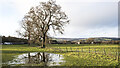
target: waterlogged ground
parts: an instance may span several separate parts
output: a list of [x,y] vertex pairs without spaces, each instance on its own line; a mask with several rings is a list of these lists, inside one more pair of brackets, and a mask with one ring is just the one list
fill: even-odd
[[[118,66],[118,65],[120,62],[118,62],[118,45],[74,45],[76,44],[71,45],[61,44],[61,45],[56,44],[54,45],[49,45],[44,49],[39,48],[39,47],[23,45],[3,45],[2,50],[2,60],[4,64],[2,65],[4,66],[9,65],[22,66],[26,65],[24,66],[46,66],[44,65],[49,66]],[[44,54],[42,53],[45,52],[45,56],[50,58],[48,58],[44,60],[42,58],[44,57],[40,56]],[[29,60],[32,58],[34,58],[34,60]],[[19,57],[20,61],[16,59],[18,59]],[[30,54],[30,59],[29,56],[29,52]],[[51,61],[51,57],[53,58]],[[72,52],[71,50],[72,47]],[[38,56],[39,53],[39,58]],[[105,49],[105,53],[104,51]],[[23,57],[20,57],[21,56]]]
[[12,60],[4,63],[2,64],[12,65],[10,66],[21,65],[27,66],[30,65],[39,65],[44,66],[42,65],[47,66],[58,66],[62,64],[62,63],[66,61],[62,60],[64,59],[62,55],[52,53],[40,52],[34,52],[32,53],[28,52],[30,53],[26,53],[19,55],[13,57],[16,57]]

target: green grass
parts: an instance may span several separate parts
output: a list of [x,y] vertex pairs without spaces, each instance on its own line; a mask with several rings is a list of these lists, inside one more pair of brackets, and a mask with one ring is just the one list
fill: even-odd
[[[64,57],[63,61],[64,60],[66,61],[63,65],[63,62],[61,66],[114,66],[118,65],[118,59],[116,55],[116,52],[118,52],[118,45],[98,45],[90,44],[92,45],[87,44],[81,45],[83,44],[77,45],[79,44],[50,44],[44,49],[36,46],[20,45],[2,45],[2,62],[4,63],[9,61],[13,59],[14,57],[14,56],[25,53],[30,52],[51,52],[63,55]],[[78,47],[79,48],[79,52],[72,52],[66,52],[66,48],[67,46],[67,51],[71,51],[71,47],[72,49],[72,51],[76,51],[77,48],[77,51],[78,51]],[[106,55],[104,54],[104,50],[105,48]],[[81,52],[82,50],[80,49],[83,49],[83,52]],[[60,47],[60,50],[63,50],[61,51],[59,51],[59,50]],[[90,54],[89,51],[89,47],[90,49]],[[96,49],[96,54],[95,52]],[[54,50],[55,48],[55,52]]]
[[[94,54],[86,53],[82,54],[84,53],[80,53],[79,55],[80,56],[76,55],[76,53],[72,54],[68,55],[70,56],[65,56],[65,60],[67,60],[67,62],[62,66],[116,66],[118,64],[118,60],[114,57],[113,57],[106,55]],[[73,58],[74,58],[74,59],[73,60]]]

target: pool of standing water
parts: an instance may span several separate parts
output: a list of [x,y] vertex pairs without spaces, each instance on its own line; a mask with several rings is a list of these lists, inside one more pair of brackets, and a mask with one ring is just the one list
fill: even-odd
[[28,52],[30,53],[26,53],[19,55],[15,56],[15,58],[13,60],[3,64],[7,64],[10,65],[23,64],[37,64],[44,63],[45,66],[58,66],[62,64],[62,63],[66,61],[62,60],[64,59],[62,55],[52,53],[40,52],[34,52],[32,53]]

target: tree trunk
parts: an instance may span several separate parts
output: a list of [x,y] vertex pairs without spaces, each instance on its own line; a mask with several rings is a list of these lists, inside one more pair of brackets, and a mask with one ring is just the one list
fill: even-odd
[[29,31],[28,40],[28,46],[30,46],[30,33]]
[[45,62],[45,53],[43,51],[43,62]]
[[28,46],[30,46],[30,37],[28,37]]
[[28,61],[29,59],[28,63],[32,62],[30,60],[30,51],[28,54]]
[[42,44],[42,48],[45,48],[45,40],[46,40],[44,35],[43,37]]

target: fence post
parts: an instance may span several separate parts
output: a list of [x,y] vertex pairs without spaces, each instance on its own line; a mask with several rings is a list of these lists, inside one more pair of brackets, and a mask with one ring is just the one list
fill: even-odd
[[95,53],[96,55],[96,49],[94,47]]
[[116,51],[116,55],[117,57],[117,53]]
[[71,51],[72,53],[72,49],[71,47]]
[[57,51],[59,51],[59,48],[57,46]]
[[79,49],[78,47],[78,51],[79,53]]
[[59,51],[61,51],[60,48],[59,46]]
[[77,53],[77,49],[76,47],[76,51]]
[[89,48],[89,54],[90,52],[90,46]]
[[81,52],[83,52],[83,48],[81,48]]
[[49,51],[50,53],[50,49],[49,47]]
[[116,51],[116,59],[118,59],[118,55]]
[[61,46],[60,48],[60,52],[62,52]]
[[119,52],[118,50],[118,54],[117,57],[119,61]]
[[105,48],[104,50],[104,54],[106,55]]
[[63,52],[63,48],[61,46],[61,52]]
[[66,48],[66,52],[68,52],[67,47]]
[[55,53],[55,49],[54,47],[54,51]]
[[78,49],[78,57],[79,55],[79,47]]

